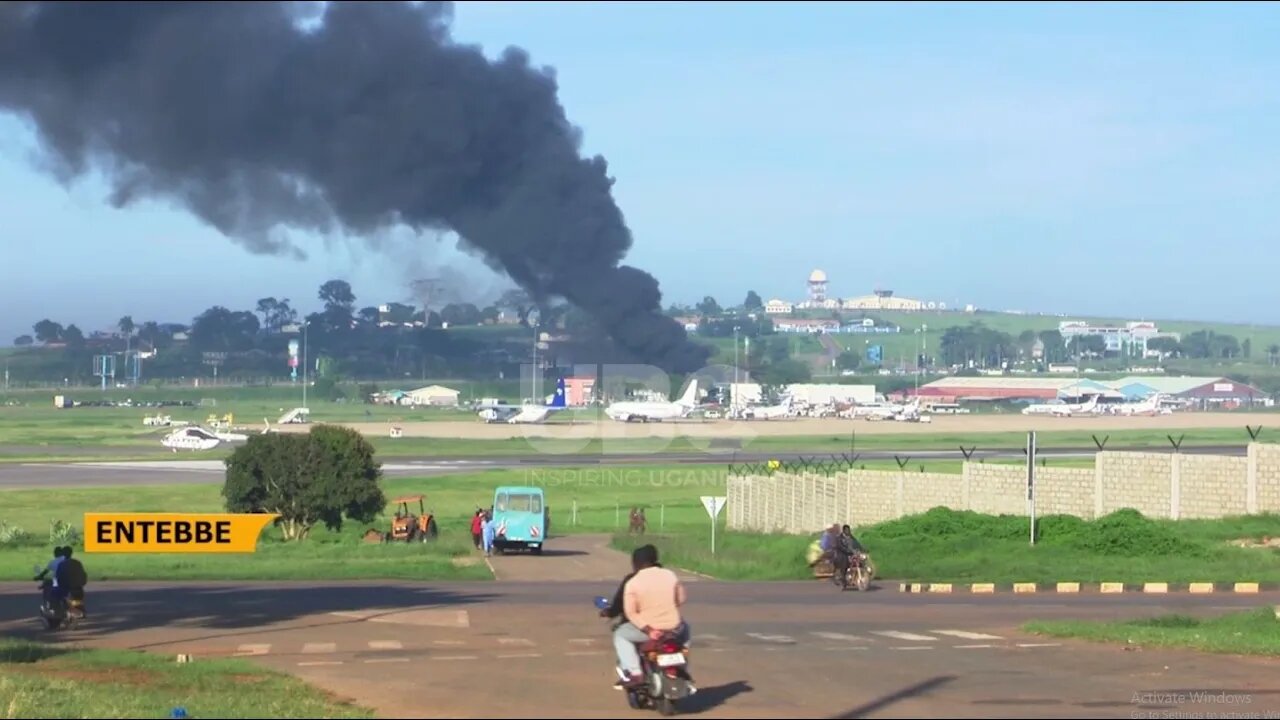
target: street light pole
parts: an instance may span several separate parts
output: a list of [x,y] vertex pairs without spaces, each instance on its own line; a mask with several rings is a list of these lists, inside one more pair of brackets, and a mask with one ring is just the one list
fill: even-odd
[[305,410],[307,406],[307,341],[309,325],[309,321],[304,321],[303,328],[304,333],[302,353],[302,359],[303,373],[302,380],[303,400],[302,405]]

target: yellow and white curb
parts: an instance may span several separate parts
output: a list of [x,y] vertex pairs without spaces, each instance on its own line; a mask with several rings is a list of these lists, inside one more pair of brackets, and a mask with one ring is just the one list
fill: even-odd
[[1088,583],[1065,581],[1054,584],[1041,584],[1030,582],[1021,582],[1010,584],[984,583],[959,584],[949,583],[899,583],[899,591],[905,593],[959,593],[990,594],[998,592],[1011,592],[1019,594],[1034,594],[1042,591],[1060,594],[1078,594],[1086,592],[1096,592],[1104,594],[1116,594],[1129,592],[1148,594],[1166,594],[1176,592],[1184,592],[1192,594],[1232,593],[1239,594],[1256,594],[1263,590],[1260,583],[1252,582],[1218,583],[1206,582],[1183,583],[1149,582],[1138,584],[1128,584],[1116,582]]

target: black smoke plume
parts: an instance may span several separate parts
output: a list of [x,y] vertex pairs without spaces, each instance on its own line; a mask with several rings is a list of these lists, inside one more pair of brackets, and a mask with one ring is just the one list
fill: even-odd
[[452,230],[537,299],[561,297],[591,313],[617,344],[639,359],[681,372],[702,367],[708,353],[660,311],[660,290],[651,275],[620,263],[632,243],[603,159],[579,157],[580,132],[566,120],[552,71],[532,68],[524,51],[510,47],[493,63],[476,48],[455,44],[450,37],[451,4],[371,2],[316,4],[278,2],[54,3],[0,3],[0,106],[34,119],[51,171],[64,182],[97,165],[108,171],[117,207],[140,197],[169,197],[253,252],[303,254],[278,232],[281,227],[366,234],[402,223],[418,230]]

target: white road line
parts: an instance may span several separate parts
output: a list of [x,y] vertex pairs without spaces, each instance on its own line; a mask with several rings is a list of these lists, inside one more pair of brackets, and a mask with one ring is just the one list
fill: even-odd
[[473,660],[478,659],[478,656],[470,655],[457,655],[453,656],[438,656],[430,658],[434,661]]
[[898,650],[931,650],[935,648],[929,646],[895,646],[891,649]]
[[1016,646],[1024,648],[1047,647],[1058,647],[1062,645],[1059,643],[1018,643]]
[[603,651],[571,651],[566,653],[566,655],[571,656],[596,656],[603,655],[606,653]]
[[747,633],[748,636],[760,640],[767,642],[787,644],[795,644],[795,641],[792,637],[784,635],[775,635],[756,633]]
[[306,643],[301,650],[305,654],[332,653],[336,651],[336,643]]
[[310,661],[306,662],[299,662],[297,666],[321,666],[342,665],[343,661]]
[[822,632],[816,631],[811,633],[812,635],[829,640],[847,641],[854,642],[865,641],[868,639],[863,637],[841,633],[833,632]]
[[541,657],[542,653],[517,653],[513,654],[500,654],[496,656],[501,659],[514,658],[534,658]]
[[583,645],[588,645],[593,644],[596,640],[589,638],[575,638],[567,640],[570,644]]
[[992,648],[996,646],[989,644],[971,644],[969,645],[957,645],[952,647],[959,649],[969,649]]
[[931,642],[937,639],[931,636],[895,631],[871,631],[875,634],[880,635],[896,639],[919,642]]
[[363,662],[367,664],[382,663],[408,663],[410,659],[408,658],[375,658],[373,659],[367,659]]
[[696,637],[700,640],[722,640],[725,638],[721,635],[706,633],[701,633]]
[[866,650],[871,649],[867,646],[862,646],[847,645],[843,646],[829,646],[824,648],[824,650],[834,652],[856,650]]
[[455,640],[434,640],[433,644],[437,645],[446,646],[456,646],[463,645],[465,641]]
[[534,645],[533,641],[523,638],[499,638],[499,643],[503,645],[512,645],[525,647],[529,647]]
[[1000,636],[959,630],[934,630],[934,633],[972,640],[993,640],[1002,639]]
[[268,654],[271,647],[271,644],[241,644],[237,650],[237,654],[242,655],[259,655]]
[[395,640],[389,640],[383,641],[375,640],[367,642],[370,648],[376,650],[398,650],[403,648],[402,642]]

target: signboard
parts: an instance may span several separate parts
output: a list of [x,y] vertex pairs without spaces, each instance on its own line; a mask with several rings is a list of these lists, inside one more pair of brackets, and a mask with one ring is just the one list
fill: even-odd
[[715,552],[716,519],[720,511],[726,503],[727,497],[723,496],[701,496],[701,501],[711,520],[711,550],[714,555]]
[[1233,391],[1234,387],[1233,383],[1215,383],[1213,387],[1213,392],[1223,392],[1228,393]]
[[724,496],[703,496],[700,498],[704,507],[713,521],[717,518],[720,510],[722,510],[728,498]]

